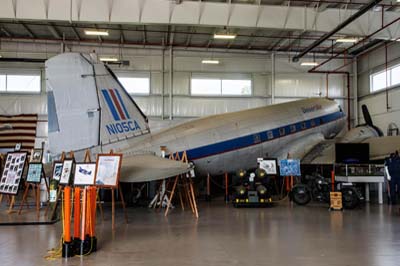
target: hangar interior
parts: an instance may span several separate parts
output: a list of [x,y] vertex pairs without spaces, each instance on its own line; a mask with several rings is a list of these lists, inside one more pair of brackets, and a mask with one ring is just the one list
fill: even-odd
[[[48,96],[46,92],[46,60],[63,53],[96,54],[114,73],[148,119],[152,133],[204,117],[311,98],[329,98],[339,104],[346,116],[343,134],[365,122],[362,106],[367,106],[374,125],[383,131],[384,136],[397,136],[400,123],[400,25],[399,4],[395,1],[341,0],[115,0],[0,0],[0,116],[38,114],[34,148],[43,148],[46,161],[50,156],[48,114]],[[224,200],[224,178],[220,176],[211,180],[222,187],[211,201],[203,200],[204,194],[198,196],[199,218],[195,220],[190,213],[173,210],[166,220],[160,213],[141,208],[128,208],[129,223],[125,224],[122,210],[117,207],[116,230],[111,229],[111,211],[105,206],[106,219],[98,223],[99,250],[87,257],[67,258],[64,265],[173,265],[180,264],[203,265],[271,264],[326,265],[398,265],[399,208],[390,205],[378,204],[378,186],[371,184],[371,202],[357,209],[329,213],[327,205],[296,206],[286,198],[271,208],[234,208]],[[0,226],[0,252],[4,265],[49,265],[55,262],[45,258],[47,250],[57,246],[62,229],[63,221],[50,225]],[[23,217],[7,212],[8,205],[0,200],[1,221],[21,222],[35,217],[34,211]],[[205,177],[195,176],[201,180],[199,191],[204,191]],[[103,35],[89,35],[87,31],[107,33]],[[146,192],[154,194],[155,184]],[[393,144],[391,153],[400,148]],[[232,198],[233,187],[227,194]]]

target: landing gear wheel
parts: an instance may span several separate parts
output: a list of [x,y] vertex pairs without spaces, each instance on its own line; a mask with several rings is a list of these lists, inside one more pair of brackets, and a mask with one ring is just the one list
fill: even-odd
[[299,188],[293,188],[292,193],[292,198],[295,203],[299,205],[304,205],[308,204],[311,200],[311,198],[310,194],[306,189],[298,187]]
[[352,209],[356,208],[359,204],[360,202],[356,192],[353,188],[344,188],[341,190],[342,196],[342,200],[343,208],[346,209]]

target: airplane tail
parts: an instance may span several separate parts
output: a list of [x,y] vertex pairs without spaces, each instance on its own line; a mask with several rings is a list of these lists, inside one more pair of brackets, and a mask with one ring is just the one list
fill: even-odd
[[147,118],[123,87],[114,74],[107,66],[88,55],[76,53],[65,53],[56,56],[46,61],[46,85],[48,101],[48,127],[50,150],[51,154],[58,154],[62,151],[69,150],[80,150],[131,138],[150,133]]

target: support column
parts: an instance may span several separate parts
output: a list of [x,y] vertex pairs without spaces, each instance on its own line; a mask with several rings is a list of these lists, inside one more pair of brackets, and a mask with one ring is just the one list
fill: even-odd
[[274,104],[275,102],[275,55],[273,52],[271,55],[271,104]]
[[353,66],[352,70],[353,76],[352,74],[353,80],[352,79],[353,87],[353,110],[354,122],[354,126],[357,126],[359,122],[358,121],[358,73],[357,62],[358,58],[356,57],[353,62]]
[[173,102],[172,98],[173,88],[173,48],[174,47],[170,46],[169,53],[169,91],[169,120],[172,120],[173,118]]
[[161,119],[164,120],[165,118],[165,104],[164,100],[165,84],[165,76],[164,78],[165,72],[165,50],[163,46],[162,50],[161,67],[161,98],[162,102]]

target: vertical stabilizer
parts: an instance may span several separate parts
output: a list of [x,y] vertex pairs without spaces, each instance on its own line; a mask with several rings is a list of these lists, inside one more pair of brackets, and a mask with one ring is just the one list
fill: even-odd
[[146,117],[122,86],[109,68],[102,63],[97,62],[88,55],[76,53],[64,53],[56,56],[46,61],[46,82],[48,101],[49,141],[51,153],[55,154],[69,150],[80,150],[146,134],[150,132]]

